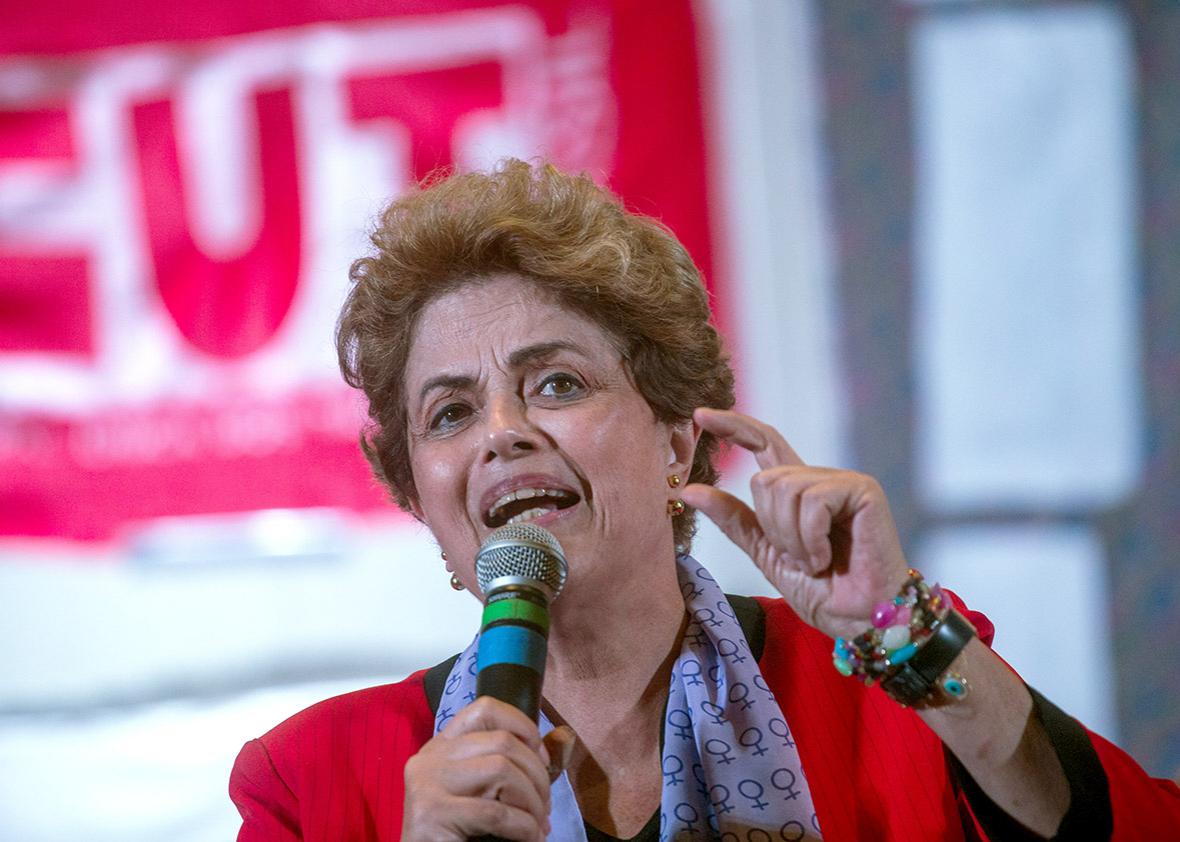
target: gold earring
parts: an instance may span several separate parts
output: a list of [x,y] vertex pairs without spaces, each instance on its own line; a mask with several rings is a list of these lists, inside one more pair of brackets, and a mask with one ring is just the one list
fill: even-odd
[[450,584],[453,589],[457,591],[461,591],[465,590],[465,587],[455,574],[452,574],[450,580]]
[[673,517],[679,516],[684,513],[686,507],[682,500],[678,499],[674,499],[669,501],[667,505],[668,514]]
[[675,488],[679,487],[681,483],[681,479],[678,474],[674,473],[667,477],[667,483],[670,488]]
[[441,551],[440,555],[441,555],[442,560],[447,561],[448,559],[447,555],[445,551]]

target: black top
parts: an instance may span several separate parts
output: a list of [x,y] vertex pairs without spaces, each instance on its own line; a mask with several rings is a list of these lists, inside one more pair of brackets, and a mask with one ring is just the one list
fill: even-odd
[[658,808],[644,826],[636,835],[625,840],[609,835],[585,821],[584,825],[588,842],[659,842],[660,812]]
[[[1064,841],[1109,839],[1113,830],[1109,785],[1105,772],[1085,731],[1077,721],[1063,712],[1030,686],[1034,714],[1041,722],[1064,771],[1070,787],[1070,804],[1054,839]],[[990,840],[1037,840],[1041,839],[1006,813],[988,797],[949,750],[944,750],[953,785],[963,792],[972,811]],[[764,648],[766,630],[765,613],[754,598],[726,594],[756,661],[760,659]],[[659,842],[659,811],[658,807],[640,832],[626,841],[609,835],[586,823],[585,828],[588,842]],[[426,671],[424,687],[431,711],[436,712],[446,681],[459,654]],[[971,828],[970,819],[964,816],[964,828]]]

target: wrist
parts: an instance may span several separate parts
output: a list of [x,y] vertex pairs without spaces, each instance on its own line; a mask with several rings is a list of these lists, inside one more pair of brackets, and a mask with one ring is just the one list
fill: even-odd
[[969,688],[964,678],[950,669],[957,657],[975,635],[974,627],[951,606],[950,600],[938,584],[928,585],[918,571],[910,569],[896,596],[875,604],[869,628],[850,640],[837,638],[833,652],[833,664],[841,674],[859,678],[867,685],[879,684],[884,692],[904,706],[926,707],[960,699],[966,695]]
[[889,696],[903,705],[917,707],[931,707],[959,700],[967,695],[969,687],[962,674],[953,669],[955,660],[975,636],[975,631],[967,619],[951,607],[942,619],[936,623],[931,635],[919,648],[916,653],[891,675],[881,680],[881,687]]

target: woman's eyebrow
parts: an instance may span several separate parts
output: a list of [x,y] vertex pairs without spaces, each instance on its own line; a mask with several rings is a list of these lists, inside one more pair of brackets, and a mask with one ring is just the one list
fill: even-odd
[[420,389],[418,396],[419,403],[423,402],[427,394],[433,390],[439,388],[455,390],[461,390],[469,388],[474,385],[476,379],[467,375],[444,374],[429,378]]
[[560,340],[532,344],[516,350],[511,353],[508,360],[511,367],[516,368],[542,360],[560,351],[570,351],[586,357],[586,351],[580,346],[572,342]]
[[[587,357],[587,352],[578,344],[562,340],[555,340],[526,346],[512,352],[509,357],[509,365],[514,368],[519,368],[545,359],[560,351],[568,351]],[[430,378],[423,384],[418,394],[419,403],[423,402],[428,394],[436,388],[460,391],[473,387],[476,381],[473,376],[462,374],[442,374]]]

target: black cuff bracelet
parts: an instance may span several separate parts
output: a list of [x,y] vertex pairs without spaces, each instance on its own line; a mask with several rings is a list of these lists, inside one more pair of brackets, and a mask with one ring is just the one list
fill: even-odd
[[[950,609],[914,655],[899,667],[895,673],[881,681],[880,686],[892,699],[906,706],[917,706],[930,700],[938,685],[939,680],[948,669],[953,661],[975,635],[975,631],[971,624],[954,609]],[[941,688],[953,698],[965,695],[966,687],[962,679],[952,675],[948,677]]]

